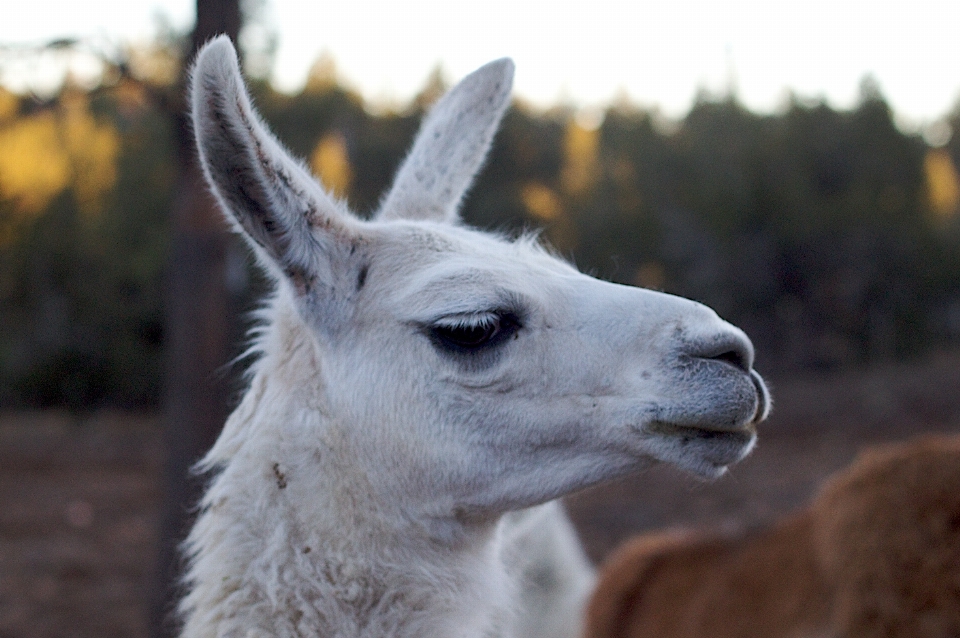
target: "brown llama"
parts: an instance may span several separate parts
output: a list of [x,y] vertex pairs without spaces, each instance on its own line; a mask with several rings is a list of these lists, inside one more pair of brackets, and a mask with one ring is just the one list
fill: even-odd
[[856,637],[861,638],[955,638],[960,636],[960,437],[928,435],[906,443],[881,445],[862,453],[851,467],[833,476],[809,506],[764,530],[732,535],[674,531],[642,535],[627,542],[606,561],[587,613],[585,638],[758,638]]

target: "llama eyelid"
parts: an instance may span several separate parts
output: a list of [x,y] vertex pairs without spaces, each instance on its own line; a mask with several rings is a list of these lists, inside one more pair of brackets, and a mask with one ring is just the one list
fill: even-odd
[[449,329],[479,327],[495,323],[518,328],[523,326],[525,314],[511,306],[494,308],[488,310],[472,312],[458,312],[441,315],[431,320],[420,323],[423,328],[430,329],[438,328],[443,329]]
[[[423,332],[438,350],[452,356],[475,358],[485,352],[495,351],[520,330],[522,325],[518,316],[511,311],[499,310],[492,310],[488,312],[464,314],[448,315],[421,326]],[[477,330],[484,331],[473,335],[477,337],[475,344],[469,335],[458,335],[457,332],[466,333]]]
[[503,312],[492,310],[473,313],[460,313],[442,316],[429,323],[434,327],[449,328],[457,328],[478,327],[486,324],[498,322],[503,318]]

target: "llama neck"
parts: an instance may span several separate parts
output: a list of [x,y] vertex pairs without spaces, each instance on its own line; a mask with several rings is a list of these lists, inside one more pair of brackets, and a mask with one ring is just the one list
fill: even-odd
[[[387,502],[369,481],[366,470],[355,465],[342,426],[325,414],[322,388],[303,388],[302,378],[322,379],[322,375],[294,375],[299,385],[293,389],[283,381],[288,370],[268,368],[268,357],[241,405],[231,417],[205,463],[221,468],[203,501],[204,509],[187,543],[193,558],[188,578],[192,590],[183,603],[186,619],[184,637],[247,633],[253,627],[268,635],[378,636],[475,636],[499,634],[491,619],[508,618],[509,581],[502,563],[495,520],[469,526],[453,521],[426,521],[405,515],[396,502]],[[292,339],[280,350],[287,366],[318,365],[310,344]],[[437,526],[450,528],[436,535]]]
[[267,635],[378,636],[465,636],[497,635],[491,620],[508,616],[509,580],[502,565],[497,535],[492,527],[463,537],[467,540],[455,548],[436,544],[416,522],[403,522],[387,516],[380,504],[359,499],[357,491],[330,492],[326,480],[309,481],[293,464],[265,463],[251,464],[238,457],[216,478],[205,500],[206,508],[188,541],[195,557],[190,577],[194,589],[185,601],[188,620],[184,636],[231,635],[255,626]]

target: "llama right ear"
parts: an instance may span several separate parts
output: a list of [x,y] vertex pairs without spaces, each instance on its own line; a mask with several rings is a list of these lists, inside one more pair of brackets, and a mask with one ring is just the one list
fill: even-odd
[[290,156],[268,130],[254,110],[242,79],[235,50],[227,36],[220,36],[207,43],[198,54],[192,73],[191,97],[194,132],[204,174],[219,202],[237,228],[248,240],[266,265],[291,281],[301,295],[319,284],[332,289],[338,264],[350,247],[350,215],[326,193],[304,167]]
[[394,184],[383,202],[380,215],[382,219],[398,218],[454,221],[459,205],[485,158],[509,101],[515,67],[510,59],[505,58],[487,64],[466,77],[437,103],[426,118],[410,152],[398,171]]

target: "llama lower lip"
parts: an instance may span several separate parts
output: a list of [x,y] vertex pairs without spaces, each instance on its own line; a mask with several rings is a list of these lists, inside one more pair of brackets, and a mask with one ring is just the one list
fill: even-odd
[[755,438],[756,433],[752,423],[747,425],[742,429],[730,431],[698,428],[693,426],[679,425],[661,421],[655,421],[644,428],[645,432],[679,438],[683,442],[701,441],[699,442],[718,441],[747,445]]
[[655,435],[660,441],[661,447],[655,454],[659,460],[677,464],[682,468],[707,478],[714,478],[722,474],[725,468],[743,459],[752,449],[756,440],[756,433],[752,424],[736,431],[717,431],[659,421],[644,426],[643,432],[648,435]]

